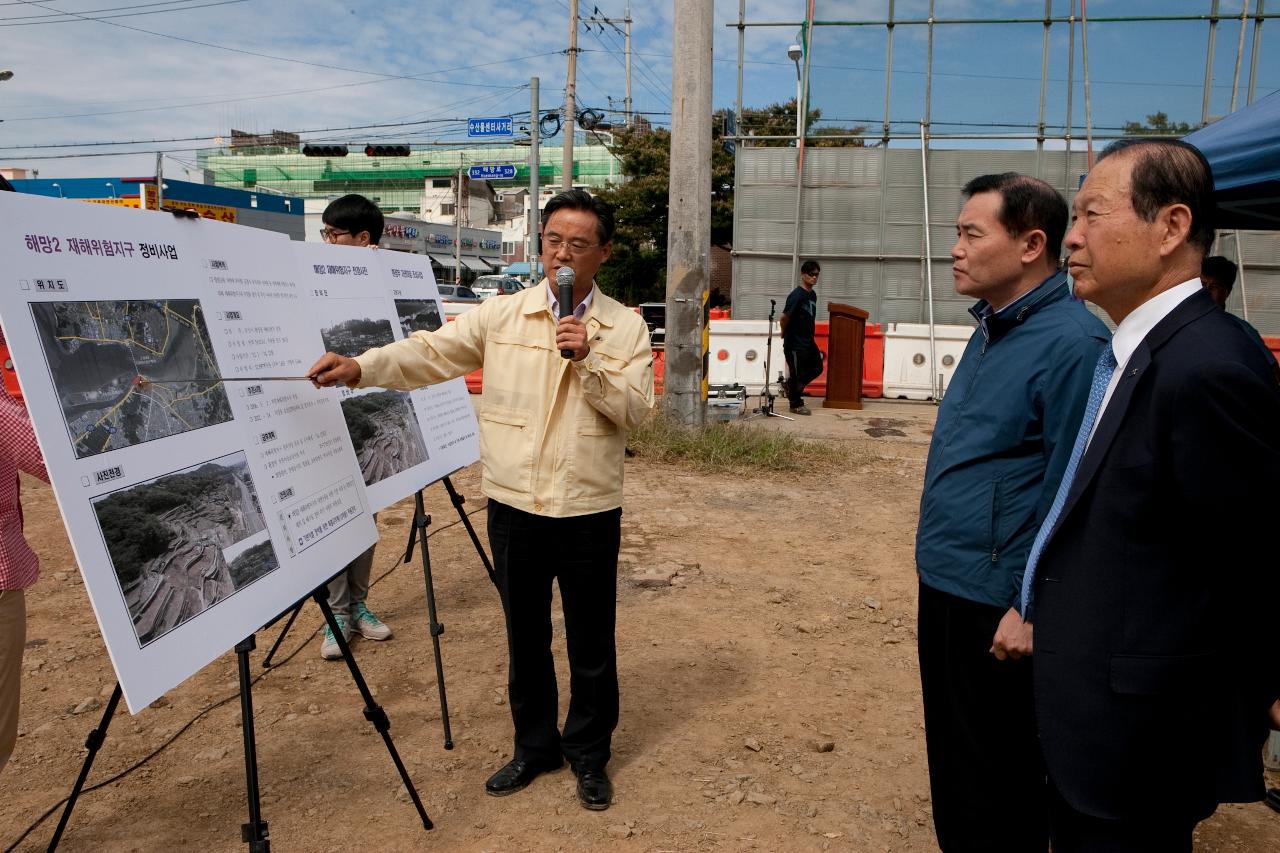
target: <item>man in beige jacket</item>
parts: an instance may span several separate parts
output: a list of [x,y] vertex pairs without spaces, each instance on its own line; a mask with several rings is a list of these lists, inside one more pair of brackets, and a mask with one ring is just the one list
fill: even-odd
[[[483,489],[488,498],[488,532],[508,634],[510,703],[515,729],[514,758],[486,782],[487,793],[500,797],[524,789],[538,774],[559,768],[566,757],[578,777],[577,794],[584,808],[606,809],[613,790],[605,770],[619,711],[615,637],[615,599],[626,434],[646,418],[653,405],[652,353],[647,329],[639,315],[599,291],[593,275],[609,257],[614,224],[610,205],[576,188],[551,198],[542,215],[544,282],[517,295],[493,297],[435,332],[416,332],[406,340],[371,350],[354,359],[327,352],[307,373],[319,386],[382,387],[407,390],[451,379],[484,367],[484,394],[479,416]],[[570,704],[562,733],[558,724],[557,687],[551,648],[552,579],[560,585],[570,669]],[[563,266],[575,270],[574,311],[562,319],[552,283]]]

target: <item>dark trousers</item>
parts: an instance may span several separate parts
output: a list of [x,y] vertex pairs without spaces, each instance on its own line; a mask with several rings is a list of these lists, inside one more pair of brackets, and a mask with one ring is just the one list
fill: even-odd
[[1047,784],[1035,724],[1030,659],[998,661],[989,651],[998,623],[1007,610],[968,600],[919,584],[918,642],[934,826],[942,851],[982,851],[986,853],[1034,851],[1041,853],[1048,848]]
[[[609,740],[620,716],[615,637],[616,589],[621,509],[567,518],[540,517],[491,500],[488,505],[488,532],[498,588],[504,609],[509,651],[509,697],[515,732],[513,753],[516,759],[558,766],[563,755],[575,768],[603,768],[611,756]],[[553,579],[558,582],[564,617],[570,674],[570,703],[562,735],[558,723],[558,691],[551,647],[552,633],[551,610]]]
[[823,367],[822,353],[811,340],[806,344],[784,344],[784,355],[788,368],[788,377],[786,391],[790,406],[795,409],[803,404],[803,393],[806,387],[822,373]]
[[[1166,814],[1128,820],[1109,820],[1080,813],[1067,803],[1055,787],[1050,785],[1049,811],[1053,853],[1191,853],[1193,846],[1193,831],[1197,821],[1178,814]],[[1159,785],[1163,780],[1152,779],[1150,784]]]

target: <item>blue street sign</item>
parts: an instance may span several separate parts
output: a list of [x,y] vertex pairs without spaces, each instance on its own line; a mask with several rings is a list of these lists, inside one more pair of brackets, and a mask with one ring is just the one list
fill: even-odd
[[492,118],[468,118],[468,137],[478,137],[509,136],[513,134],[511,117],[494,117]]
[[516,175],[516,167],[512,165],[481,165],[470,167],[468,172],[470,179],[483,180],[513,179]]

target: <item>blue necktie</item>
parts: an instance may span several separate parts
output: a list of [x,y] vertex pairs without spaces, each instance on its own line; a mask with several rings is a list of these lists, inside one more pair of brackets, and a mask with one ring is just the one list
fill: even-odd
[[1061,513],[1092,431],[1117,362],[1110,342],[1100,355],[1094,372],[1086,407],[1074,446],[1052,505],[1035,539],[1027,561],[1021,592],[1021,609],[1024,620],[1030,621],[1034,580],[1037,566],[1049,536]]

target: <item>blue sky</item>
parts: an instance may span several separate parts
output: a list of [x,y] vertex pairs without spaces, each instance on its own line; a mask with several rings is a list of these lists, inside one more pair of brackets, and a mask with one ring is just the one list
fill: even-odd
[[[565,0],[472,0],[466,3],[290,0],[0,0],[0,67],[16,72],[0,89],[0,165],[37,167],[43,177],[148,173],[155,159],[146,155],[30,160],[32,154],[76,154],[166,149],[166,173],[179,174],[194,152],[230,130],[304,130],[417,121],[404,127],[318,133],[310,137],[351,142],[457,139],[466,117],[528,113],[530,76],[539,75],[544,110],[563,98],[569,8]],[[1014,131],[1037,120],[1042,28],[1039,24],[936,26],[934,34],[933,131]],[[1159,110],[1194,124],[1200,117],[1208,24],[1199,22],[1093,24],[1088,31],[1093,123],[1105,129]],[[840,126],[879,123],[883,114],[885,51],[884,27],[817,27],[812,43],[812,104]],[[665,125],[670,111],[671,1],[633,4],[635,51],[633,93],[636,109]],[[758,107],[793,97],[796,77],[785,52],[797,29],[786,26],[747,29],[743,103]],[[911,133],[923,113],[927,28],[905,25],[895,28],[891,115],[897,129]],[[623,98],[622,39],[614,32],[579,33],[579,100],[601,109]],[[736,96],[738,0],[715,0],[715,105],[731,106]],[[1044,13],[1044,0],[936,0],[936,17],[1037,17]],[[1239,31],[1238,20],[1218,25],[1211,114],[1228,112]],[[1210,0],[1090,0],[1089,16],[1208,13]],[[1068,30],[1063,23],[1051,29],[1047,122],[1065,122]],[[1280,20],[1264,24],[1257,73],[1257,97],[1280,88]],[[881,20],[887,15],[888,0],[817,0],[818,20]],[[748,21],[796,22],[804,18],[804,0],[747,0]],[[1073,120],[1080,136],[1084,120],[1081,38],[1077,27]],[[199,140],[88,148],[31,149],[22,146],[179,138]],[[625,0],[581,0],[582,12],[622,17]],[[896,18],[924,19],[928,0],[897,0]],[[1239,102],[1244,103],[1253,36],[1251,25],[1245,36]],[[1243,0],[1222,0],[1221,10],[1238,15]],[[1053,0],[1054,15],[1066,15],[1068,0]]]

